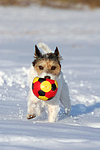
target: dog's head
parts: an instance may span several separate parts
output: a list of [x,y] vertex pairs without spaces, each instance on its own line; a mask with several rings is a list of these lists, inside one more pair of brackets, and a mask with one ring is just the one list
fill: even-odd
[[32,61],[33,66],[37,72],[37,73],[39,77],[55,79],[58,75],[59,76],[61,70],[61,66],[60,61],[62,58],[59,54],[59,51],[57,47],[56,48],[54,52],[55,53],[52,53],[42,54],[36,45],[35,46],[35,51],[34,58],[35,58],[33,62]]

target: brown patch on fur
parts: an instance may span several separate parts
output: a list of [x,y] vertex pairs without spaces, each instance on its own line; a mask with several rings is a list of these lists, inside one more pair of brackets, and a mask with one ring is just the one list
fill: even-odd
[[38,48],[36,44],[35,46],[35,51],[34,56],[35,60],[32,62],[33,66],[37,65],[35,64],[39,62],[38,61],[44,60],[47,61],[48,60],[57,62],[55,61],[57,61],[61,68],[60,61],[61,59],[62,61],[62,56],[60,56],[59,51],[57,47],[56,48],[54,53],[48,53],[43,55]]
[[49,60],[47,59],[48,60],[44,59],[42,61],[42,59],[36,63],[34,67],[38,74],[39,76],[42,72],[46,71],[44,72],[49,73],[55,75],[59,75],[61,70],[61,66],[58,62],[58,61]]

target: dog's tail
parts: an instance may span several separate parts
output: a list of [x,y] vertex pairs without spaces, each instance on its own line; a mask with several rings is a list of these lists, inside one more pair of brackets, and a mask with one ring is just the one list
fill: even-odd
[[46,44],[41,42],[41,43],[38,44],[38,47],[44,51],[44,53],[53,53],[53,52]]

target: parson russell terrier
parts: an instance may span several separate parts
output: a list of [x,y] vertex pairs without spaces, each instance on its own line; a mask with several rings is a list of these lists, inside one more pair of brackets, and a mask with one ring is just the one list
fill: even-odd
[[[65,110],[65,114],[68,115],[70,114],[71,106],[70,98],[69,96],[69,92],[67,84],[64,79],[63,74],[61,70],[61,65],[60,61],[62,58],[59,53],[57,46],[54,52],[45,44],[43,43],[39,43],[38,46],[36,44],[35,47],[34,60],[32,63],[32,65],[29,72],[29,84],[30,88],[28,97],[28,101],[27,106],[28,104],[28,110],[27,119],[31,119],[36,117],[37,115],[40,116],[42,111],[43,111],[46,106],[48,109],[48,120],[49,122],[53,122],[57,121],[57,116],[60,109],[59,104],[59,103],[63,103],[62,104]],[[58,90],[56,95],[52,100],[48,101],[44,101],[39,99],[33,94],[32,89],[32,85],[33,79],[36,77],[47,78],[55,80],[58,82]],[[39,49],[39,48],[43,50],[44,52],[44,54],[43,55]]]

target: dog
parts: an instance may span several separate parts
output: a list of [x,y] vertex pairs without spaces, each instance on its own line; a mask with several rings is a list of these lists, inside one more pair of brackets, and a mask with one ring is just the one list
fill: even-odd
[[[28,101],[27,106],[28,104],[28,110],[27,119],[31,119],[37,117],[35,116],[40,116],[44,108],[47,107],[48,109],[48,120],[49,122],[53,122],[57,121],[58,111],[59,113],[60,108],[59,104],[61,103],[63,106],[65,110],[66,115],[68,115],[69,116],[71,108],[71,104],[70,100],[68,87],[67,84],[64,79],[63,74],[61,70],[61,62],[62,58],[59,53],[58,47],[57,46],[54,52],[47,46],[47,45],[43,43],[39,43],[38,46],[36,44],[35,47],[34,60],[30,68],[29,75],[29,86],[30,88],[28,97]],[[33,80],[35,77],[46,78],[56,80],[58,83],[58,90],[56,95],[52,100],[48,101],[44,101],[39,99],[33,94],[32,89],[32,84]],[[43,55],[40,50],[41,48],[44,52],[44,54]]]

